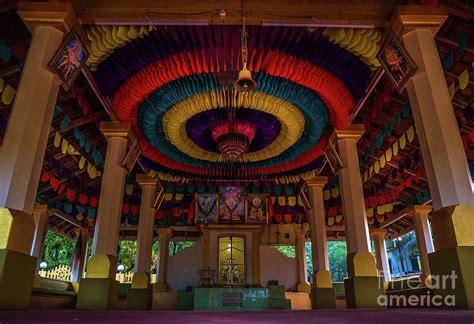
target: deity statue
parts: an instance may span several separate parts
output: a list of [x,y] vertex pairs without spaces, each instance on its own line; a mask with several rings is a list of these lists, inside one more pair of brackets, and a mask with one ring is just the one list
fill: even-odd
[[250,212],[248,217],[251,219],[256,220],[262,220],[264,217],[263,203],[261,198],[257,197],[254,197],[250,202]]

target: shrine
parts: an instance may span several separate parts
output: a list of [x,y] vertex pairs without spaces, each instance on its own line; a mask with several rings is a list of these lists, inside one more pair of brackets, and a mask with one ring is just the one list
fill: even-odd
[[474,168],[474,83],[469,80],[474,67],[474,8],[469,0],[309,1],[260,0],[220,1],[83,0],[79,1],[4,1],[0,8],[0,322],[19,321],[188,321],[226,320],[230,316],[241,322],[278,322],[322,320],[329,322],[378,320],[429,320],[470,322],[474,321],[474,201],[472,172]]

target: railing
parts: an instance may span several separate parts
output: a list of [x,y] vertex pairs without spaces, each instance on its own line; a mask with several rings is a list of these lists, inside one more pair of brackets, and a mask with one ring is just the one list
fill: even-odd
[[[52,279],[56,280],[65,281],[71,281],[72,272],[70,267],[65,265],[60,265],[52,269],[46,271],[42,270],[39,271],[39,275],[44,278]],[[133,278],[133,272],[121,272],[116,274],[116,280],[122,283],[131,283]],[[156,283],[156,275],[151,275],[151,283]],[[82,276],[85,277],[86,273]]]

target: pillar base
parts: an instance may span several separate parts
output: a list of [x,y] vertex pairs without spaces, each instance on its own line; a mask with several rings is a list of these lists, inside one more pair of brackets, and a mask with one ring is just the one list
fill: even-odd
[[429,261],[431,270],[432,286],[434,289],[433,295],[438,295],[442,297],[443,305],[440,307],[450,307],[462,309],[474,309],[474,275],[472,271],[474,267],[474,246],[461,246],[439,251],[429,254]]
[[76,308],[79,309],[102,310],[111,309],[115,309],[117,304],[118,298],[119,282],[109,278],[83,278],[80,283],[79,291],[77,298]]
[[128,290],[127,301],[127,309],[132,310],[150,310],[152,305],[153,296],[151,288],[132,288]]
[[34,276],[36,268],[37,258],[18,252],[6,249],[0,249],[0,309],[18,309],[29,308]]
[[374,276],[355,276],[344,279],[344,283],[345,291],[346,296],[347,308],[386,308],[378,302],[379,296],[385,296],[385,292],[383,282],[381,278]]
[[306,282],[301,282],[296,285],[297,289],[296,288],[297,292],[310,293],[311,293],[311,286]]
[[433,238],[435,245],[436,251],[440,251],[458,246],[474,246],[474,220],[473,216],[474,212],[474,205],[455,205],[442,208],[432,213],[432,224]]
[[153,285],[153,293],[156,293],[167,292],[168,288],[168,284],[167,283],[159,282],[154,284]]
[[336,307],[336,298],[335,289],[333,288],[313,288],[311,292],[311,296],[312,308],[315,309],[335,309]]

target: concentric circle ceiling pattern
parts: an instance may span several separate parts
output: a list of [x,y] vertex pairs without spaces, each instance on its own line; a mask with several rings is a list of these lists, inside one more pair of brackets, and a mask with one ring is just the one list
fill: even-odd
[[[132,40],[125,40],[104,55],[97,55],[94,65],[97,69],[94,76],[102,94],[111,97],[115,114],[120,120],[132,123],[146,164],[156,171],[187,178],[226,177],[223,171],[226,160],[216,147],[216,137],[227,122],[228,107],[235,108],[236,121],[250,142],[249,149],[234,166],[237,177],[246,178],[271,177],[303,174],[321,166],[321,155],[332,127],[343,128],[347,126],[350,112],[358,98],[362,96],[370,73],[369,60],[363,48],[356,48],[341,37],[329,39],[324,30],[309,31],[304,28],[274,27],[250,27],[248,44],[249,52],[247,65],[258,87],[251,93],[234,92],[232,85],[242,65],[240,54],[240,26],[180,26],[174,27],[148,29]],[[101,30],[107,33],[108,29],[95,28],[92,42],[108,38],[99,36]],[[92,48],[104,54],[103,44],[93,44]],[[366,39],[374,38],[372,30],[359,35],[367,35],[365,42],[373,48]]]

